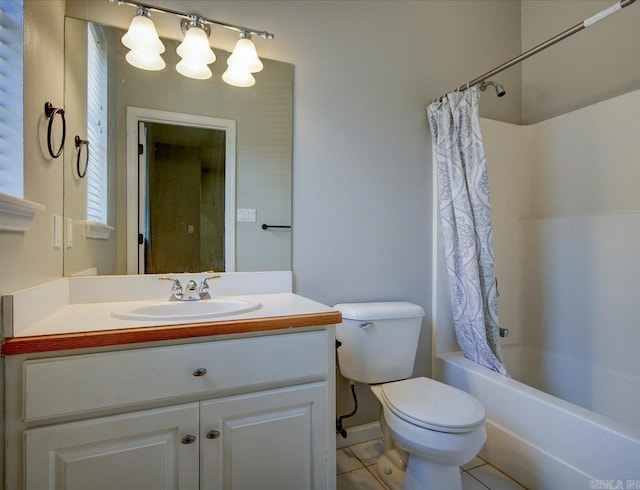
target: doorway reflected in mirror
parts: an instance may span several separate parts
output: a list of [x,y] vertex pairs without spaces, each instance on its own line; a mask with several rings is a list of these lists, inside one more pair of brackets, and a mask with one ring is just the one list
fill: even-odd
[[142,123],[143,134],[146,141],[140,164],[140,181],[147,188],[141,188],[139,241],[144,249],[140,256],[139,272],[148,274],[202,271],[206,270],[225,271],[224,229],[225,221],[225,131],[213,129],[196,128],[156,123]]

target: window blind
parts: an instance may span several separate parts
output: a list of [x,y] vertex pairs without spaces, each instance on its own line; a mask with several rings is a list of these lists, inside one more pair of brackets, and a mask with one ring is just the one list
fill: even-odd
[[107,158],[107,54],[105,50],[105,45],[99,33],[93,24],[89,24],[88,30],[87,71],[87,135],[89,142],[89,157],[87,173],[87,220],[107,224],[107,179],[108,175]]
[[0,0],[0,192],[23,199],[23,0]]

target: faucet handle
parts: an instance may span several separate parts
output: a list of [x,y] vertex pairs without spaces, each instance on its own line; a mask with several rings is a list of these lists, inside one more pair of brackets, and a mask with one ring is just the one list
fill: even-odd
[[169,277],[167,276],[163,276],[158,278],[159,280],[168,281],[173,281],[173,287],[182,287],[180,282],[178,279]]
[[[203,299],[210,299],[211,297],[209,293],[209,286],[208,281],[212,279],[218,279],[222,277],[218,274],[214,274],[204,278],[201,283],[199,290],[200,297]],[[210,272],[214,272],[212,271],[207,271]]]
[[171,281],[173,282],[171,290],[171,295],[170,300],[180,299],[182,295],[183,289],[182,291],[182,286],[179,280],[177,279],[166,276],[161,276],[163,277],[159,277],[159,280],[167,281]]

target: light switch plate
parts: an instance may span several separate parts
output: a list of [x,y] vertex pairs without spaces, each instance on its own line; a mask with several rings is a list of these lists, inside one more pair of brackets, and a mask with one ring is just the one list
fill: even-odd
[[257,216],[257,210],[248,208],[237,208],[237,222],[256,222]]
[[73,220],[70,218],[66,218],[65,221],[65,244],[66,248],[71,248],[73,245]]
[[62,247],[62,237],[63,233],[62,226],[62,217],[59,215],[53,215],[54,222],[53,239],[53,244],[54,248],[58,249]]

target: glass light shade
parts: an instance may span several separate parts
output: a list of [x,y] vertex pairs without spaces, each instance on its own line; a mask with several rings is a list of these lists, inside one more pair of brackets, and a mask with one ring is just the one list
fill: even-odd
[[202,80],[211,78],[212,74],[206,63],[204,63],[199,60],[191,58],[183,58],[176,66],[176,70],[183,76],[194,79]]
[[250,72],[245,69],[233,66],[229,66],[227,70],[223,73],[222,78],[226,83],[233,86],[242,87],[250,87],[255,85],[255,79]]
[[249,38],[241,38],[236,44],[232,53],[227,60],[227,64],[231,67],[241,67],[250,72],[255,73],[260,71],[263,69],[263,65],[258,57],[254,43]]
[[183,41],[176,49],[177,54],[184,59],[187,58],[196,58],[203,63],[208,64],[215,62],[216,57],[209,44],[208,37],[205,31],[198,27],[190,27],[186,33]]
[[152,50],[145,50],[138,49],[129,51],[125,57],[126,61],[133,66],[142,69],[152,71],[158,71],[164,69],[166,65],[160,54]]
[[158,54],[165,52],[165,48],[158,35],[155,26],[150,18],[144,15],[136,15],[132,20],[128,31],[121,39],[122,43],[128,48],[132,50],[138,50],[154,51]]

